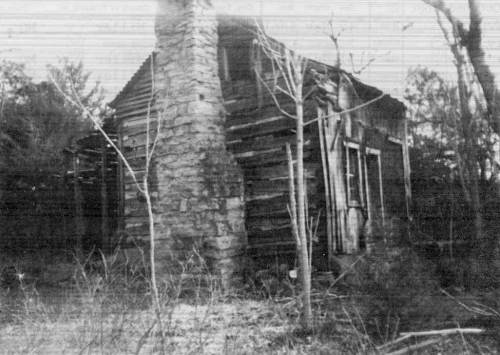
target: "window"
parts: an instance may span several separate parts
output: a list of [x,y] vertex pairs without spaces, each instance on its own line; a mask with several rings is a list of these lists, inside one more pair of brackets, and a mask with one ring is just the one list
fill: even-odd
[[350,143],[346,143],[346,170],[347,190],[348,204],[351,206],[360,206],[362,203],[361,188],[360,161],[360,155],[359,148],[356,144]]
[[381,167],[380,150],[367,148],[365,158],[365,173],[366,195],[367,210],[369,219],[383,221],[384,217],[382,182]]

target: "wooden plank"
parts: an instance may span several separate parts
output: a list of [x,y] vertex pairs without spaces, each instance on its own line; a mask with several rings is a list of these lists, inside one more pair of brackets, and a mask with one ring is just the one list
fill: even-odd
[[[252,168],[245,169],[244,172],[245,181],[250,181],[261,180],[270,181],[288,179],[288,172],[287,167],[284,163],[271,166],[259,166]],[[316,171],[321,167],[321,163],[309,162],[305,161],[305,174],[308,179],[316,177]]]
[[[145,134],[146,132],[146,121],[147,120],[143,119],[142,120],[138,120],[127,122],[127,125],[123,127],[122,132],[123,130],[123,134],[124,140],[131,138],[132,138],[136,135]],[[150,123],[150,131],[152,135],[156,130],[157,126],[157,122],[156,117],[152,118],[152,119]]]
[[[256,109],[252,111],[233,112],[226,116],[226,120],[225,124],[226,128],[240,125],[249,124],[273,117],[284,116],[276,107],[273,102],[268,105],[261,108]],[[284,106],[283,109],[290,109],[296,106],[289,104],[291,105]]]
[[258,217],[257,218],[247,217],[246,219],[248,234],[250,235],[256,232],[261,232],[275,230],[283,228],[290,228],[290,218],[281,218],[265,219]]
[[[266,179],[262,180],[246,180],[245,187],[245,192],[248,201],[267,199],[265,198],[259,198],[259,196],[270,196],[275,197],[279,195],[280,196],[283,194],[288,194],[289,190],[288,182],[288,178],[281,179],[276,179],[270,180]],[[306,172],[307,176],[306,175],[308,190],[311,193],[317,190],[318,186],[318,180],[316,176]]]
[[275,208],[281,207],[281,209],[272,210],[261,205],[259,209],[256,208],[256,206],[252,206],[252,208],[248,210],[246,214],[247,218],[252,218],[259,219],[257,218],[266,219],[279,219],[283,218],[286,219],[290,219],[290,215],[286,206],[272,206]]
[[281,117],[277,119],[272,121],[265,121],[258,125],[246,126],[229,131],[227,133],[226,139],[229,141],[233,140],[253,137],[258,136],[262,136],[285,131],[292,131],[295,127],[295,122],[289,118]]
[[296,247],[294,242],[284,242],[277,244],[261,244],[249,245],[247,248],[247,252],[250,257],[254,258],[271,257],[279,256],[286,257],[288,261],[291,255],[296,254]]
[[[291,241],[283,241],[263,242],[265,243],[255,241],[249,242],[248,249],[261,249],[275,248],[279,250],[279,252],[285,252],[287,251],[280,248],[285,247],[296,248],[296,244],[293,240]],[[259,255],[261,255],[260,252]]]
[[[115,111],[116,116],[120,118],[126,117],[131,112],[135,112],[142,109],[146,110],[148,106],[149,104],[150,106],[150,100],[149,98],[145,98],[129,104],[124,107],[121,107]],[[152,102],[151,105],[151,111],[156,111],[156,107]]]
[[268,194],[273,192],[276,193],[288,193],[288,184],[285,178],[282,180],[263,180],[247,181],[245,188],[245,194],[251,196],[263,194]]
[[151,89],[150,85],[142,85],[142,86],[135,90],[129,93],[125,96],[120,99],[121,100],[116,103],[115,102],[115,107],[117,107],[124,104],[125,103],[130,99],[140,95],[146,95],[151,93]]
[[225,101],[224,104],[224,108],[225,108],[227,112],[237,112],[252,111],[257,109],[258,107],[257,100],[254,96],[249,98],[242,99],[231,101]]
[[[272,135],[261,136],[243,140],[232,141],[227,143],[227,148],[234,154],[250,151],[260,150],[264,150],[276,147],[284,147],[288,143],[293,144],[295,140],[295,135],[291,134],[281,137],[276,137]],[[306,134],[304,137],[305,141],[305,144],[309,146],[313,144],[312,138],[310,134]]]
[[285,227],[268,230],[253,230],[251,234],[249,234],[248,239],[256,242],[261,241],[294,241],[292,230],[290,226],[285,226]]
[[[142,107],[144,108],[138,108],[132,111],[129,111],[125,113],[117,115],[117,119],[120,120],[131,120],[136,119],[142,117],[146,118],[148,110],[147,111],[147,106]],[[150,116],[155,115],[156,115],[157,111],[155,107],[151,108]],[[125,127],[126,123],[126,121],[124,125]]]
[[332,210],[332,207],[334,203],[332,191],[331,192],[330,177],[328,171],[327,153],[325,149],[325,142],[324,121],[323,114],[320,108],[318,108],[318,117],[319,119],[318,124],[320,147],[324,181],[325,201],[326,212],[327,232],[327,249],[329,263],[333,262],[334,252],[337,248],[335,242],[333,231],[333,223],[334,214]]
[[151,97],[151,90],[147,91],[149,92],[140,93],[136,92],[125,100],[116,105],[115,108],[117,111],[136,104],[138,102],[145,100],[146,100],[147,103]]
[[[287,158],[284,151],[278,151],[280,152],[275,152],[260,154],[254,156],[237,158],[238,163],[240,163],[244,169],[246,168],[253,167],[266,166],[285,163]],[[312,158],[313,156],[310,150],[306,150],[304,153],[304,159]]]
[[[131,107],[147,107],[151,99],[151,92],[146,92],[139,95],[135,95],[126,101],[116,107],[115,112],[118,113],[129,111]],[[152,106],[153,108],[154,104],[152,101]]]

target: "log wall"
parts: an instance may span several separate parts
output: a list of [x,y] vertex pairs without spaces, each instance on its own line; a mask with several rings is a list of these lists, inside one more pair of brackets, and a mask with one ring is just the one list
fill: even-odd
[[[242,59],[241,54],[251,50],[252,35],[245,28],[219,25],[219,73],[226,116],[225,127],[226,147],[233,155],[243,171],[245,214],[245,226],[248,237],[248,255],[258,258],[294,262],[295,246],[291,231],[288,210],[288,172],[285,146],[287,142],[293,146],[295,139],[295,122],[281,114],[268,93],[258,85],[253,73],[234,72],[235,64],[227,65],[233,59],[228,55],[230,46],[239,45],[237,61]],[[399,185],[394,188],[394,182],[403,181],[402,171],[393,162],[402,159],[390,138],[404,139],[403,111],[400,104],[387,97],[351,116],[352,140],[360,141],[359,131],[365,130],[367,145],[381,150],[383,170],[384,198],[391,210],[400,213],[404,204],[404,186],[402,196]],[[134,167],[144,167],[146,116],[151,95],[151,62],[148,58],[113,103],[116,113],[123,151]],[[307,125],[305,133],[305,163],[309,204],[309,217],[320,217],[314,260],[321,265],[327,258],[325,202],[322,165],[317,123]],[[123,175],[123,196],[124,226],[134,243],[147,237],[147,223],[145,205],[138,197],[131,179],[125,171]],[[305,103],[305,121],[317,119],[316,103],[312,99]],[[357,81],[357,94],[362,102],[366,96],[376,97],[380,92],[373,87],[370,95],[363,91],[369,90]],[[284,108],[293,112],[293,104],[280,99]],[[153,104],[150,117],[155,121],[156,113]],[[169,129],[181,131],[186,128],[180,125]],[[241,66],[248,65],[248,60],[242,60]],[[238,79],[231,79],[232,72]]]

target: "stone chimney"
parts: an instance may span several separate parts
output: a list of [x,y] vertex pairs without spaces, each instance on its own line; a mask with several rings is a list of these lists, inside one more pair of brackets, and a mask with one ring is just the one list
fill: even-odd
[[229,282],[239,270],[246,243],[246,235],[244,222],[243,185],[241,170],[232,156],[226,149],[224,124],[225,120],[220,81],[218,74],[217,49],[218,36],[216,14],[210,0],[159,0],[155,26],[157,41],[155,84],[157,91],[156,103],[164,121],[154,166],[158,180],[158,197],[155,208],[158,239],[157,244],[158,254],[157,263],[161,274],[162,266],[168,265],[167,258],[181,258],[197,247],[214,271],[222,277],[223,282]]

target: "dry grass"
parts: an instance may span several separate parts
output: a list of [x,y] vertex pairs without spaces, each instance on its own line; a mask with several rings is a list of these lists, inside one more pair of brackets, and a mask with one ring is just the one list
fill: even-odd
[[[141,267],[119,264],[117,260],[103,261],[98,257],[74,263],[62,258],[26,256],[26,262],[19,258],[4,261],[2,266],[3,286],[0,290],[0,314],[4,321],[0,325],[0,352],[7,354],[148,354],[160,353],[179,354],[379,354],[380,340],[369,336],[366,327],[369,323],[364,317],[362,307],[356,298],[340,295],[341,289],[316,286],[313,295],[315,328],[310,334],[300,331],[298,312],[300,299],[293,280],[274,280],[277,292],[269,294],[270,287],[263,287],[266,293],[264,298],[259,288],[239,296],[223,294],[217,286],[216,280],[205,273],[195,273],[204,269],[201,261],[195,258],[181,267],[183,277],[171,277],[162,280],[162,311],[163,335],[158,330],[147,282]],[[465,354],[496,353],[494,342],[475,336],[454,336],[441,340],[419,353]],[[465,313],[463,307],[456,305],[456,316],[462,322]],[[454,303],[451,299],[444,297],[443,302]],[[9,270],[16,271],[9,278]],[[261,284],[269,286],[269,279]]]

